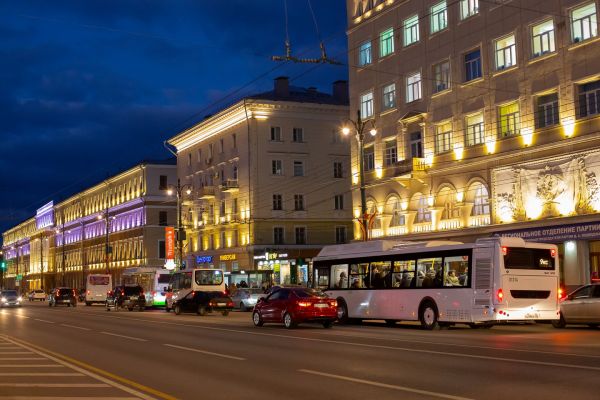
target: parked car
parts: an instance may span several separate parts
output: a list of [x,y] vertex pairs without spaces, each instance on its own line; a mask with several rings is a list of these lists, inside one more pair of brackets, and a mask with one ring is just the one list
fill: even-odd
[[9,307],[13,306],[16,307],[21,307],[23,299],[16,290],[4,290],[0,292],[0,308]]
[[329,297],[324,293],[318,290],[301,287],[285,287],[274,291],[268,296],[259,300],[254,309],[252,318],[255,326],[261,326],[267,322],[274,322],[283,323],[286,328],[295,328],[299,323],[310,322],[319,322],[326,328],[330,328],[337,317],[337,301]]
[[173,307],[174,312],[178,315],[182,312],[195,312],[201,316],[214,312],[221,312],[223,316],[227,316],[233,308],[234,304],[231,298],[227,296],[224,292],[218,291],[192,291],[184,297],[179,299],[174,302]]
[[266,296],[262,289],[250,288],[239,288],[230,294],[231,299],[234,305],[234,308],[238,308],[242,311],[249,311],[253,309],[257,302],[259,298]]
[[594,328],[600,326],[600,283],[593,283],[595,284],[585,285],[579,288],[574,291],[561,301],[560,308],[560,319],[551,323],[556,328],[563,328],[569,324],[585,324]]
[[48,303],[49,307],[60,305],[66,305],[69,307],[75,307],[77,304],[77,293],[75,289],[66,287],[60,287],[52,290],[48,297]]
[[46,300],[46,293],[41,289],[34,289],[36,290],[32,290],[28,295],[28,299],[30,302],[35,300],[44,301]]
[[119,308],[125,308],[131,311],[135,308],[140,312],[145,310],[146,302],[144,291],[142,287],[138,285],[127,285],[123,286],[117,286],[111,291],[107,293],[105,306],[107,311],[113,309],[117,312]]

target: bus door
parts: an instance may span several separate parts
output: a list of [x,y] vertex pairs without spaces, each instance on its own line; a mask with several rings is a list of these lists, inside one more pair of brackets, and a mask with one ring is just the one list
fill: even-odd
[[170,305],[179,299],[185,298],[192,290],[192,271],[187,271],[185,272],[178,272],[172,275],[172,281],[171,285],[172,289],[172,296],[170,300]]
[[493,256],[494,248],[490,247],[476,247],[473,252],[474,258],[474,270],[470,276],[471,282],[474,292],[474,308],[480,309],[491,306],[492,289],[493,281]]

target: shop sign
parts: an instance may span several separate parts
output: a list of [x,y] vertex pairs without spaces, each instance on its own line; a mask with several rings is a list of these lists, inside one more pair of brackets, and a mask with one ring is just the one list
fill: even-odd
[[16,276],[16,281],[21,281],[23,276],[21,275],[23,274],[19,274],[17,275]]
[[237,259],[237,255],[235,254],[222,254],[224,255],[220,255],[219,258],[220,261],[226,261],[235,260]]
[[174,249],[174,241],[175,237],[174,228],[172,227],[165,227],[165,250],[166,254],[165,258],[168,259],[173,259],[175,258]]
[[213,256],[197,256],[196,259],[197,264],[207,263],[211,263],[213,259]]
[[253,258],[256,260],[270,260],[285,259],[289,256],[288,255],[287,253],[273,253],[267,252],[263,255],[255,255]]
[[509,237],[519,237],[525,240],[551,243],[560,242],[568,240],[588,240],[600,238],[600,222],[585,223],[539,228],[531,228],[511,231],[499,232],[495,233],[494,236]]

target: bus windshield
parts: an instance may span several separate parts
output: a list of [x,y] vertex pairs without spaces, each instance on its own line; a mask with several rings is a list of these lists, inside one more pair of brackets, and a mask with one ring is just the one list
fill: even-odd
[[540,270],[555,270],[555,265],[554,260],[549,249],[521,248],[516,248],[511,247],[502,249],[505,253],[504,258],[504,265],[506,270],[515,269]]
[[223,282],[223,275],[222,271],[218,270],[196,270],[194,278],[197,285],[221,285]]

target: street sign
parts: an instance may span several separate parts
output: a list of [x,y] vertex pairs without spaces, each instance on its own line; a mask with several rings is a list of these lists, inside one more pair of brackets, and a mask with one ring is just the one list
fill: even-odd
[[23,274],[19,274],[17,275],[16,276],[16,281],[21,281],[23,276],[21,275]]

